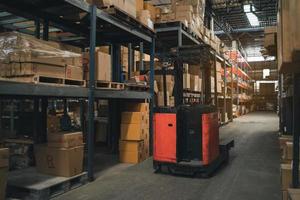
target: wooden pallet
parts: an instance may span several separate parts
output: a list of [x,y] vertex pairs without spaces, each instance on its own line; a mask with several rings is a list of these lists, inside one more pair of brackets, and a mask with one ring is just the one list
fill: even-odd
[[87,183],[87,173],[83,173],[76,176],[67,178],[63,177],[58,177],[42,174],[36,172],[35,168],[27,168],[29,169],[20,170],[10,173],[9,175],[7,187],[7,196],[11,198],[18,198],[28,200],[47,200],[63,194],[67,192],[77,188]]
[[61,85],[76,86],[85,87],[86,85],[86,84],[85,80],[77,80],[60,78],[47,76],[37,75],[30,76],[32,75],[28,76],[19,76],[6,78],[5,80],[9,81],[9,80],[13,81],[29,83],[40,84],[48,84]]
[[96,81],[95,85],[96,89],[100,89],[115,90],[124,90],[125,88],[124,83],[111,82],[107,81]]
[[125,88],[128,90],[135,91],[147,91],[151,88],[150,87],[145,85],[131,84],[125,84]]

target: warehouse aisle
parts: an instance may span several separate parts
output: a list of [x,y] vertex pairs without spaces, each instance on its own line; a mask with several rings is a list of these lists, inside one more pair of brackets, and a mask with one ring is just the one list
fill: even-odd
[[278,120],[276,114],[259,112],[250,114],[239,118],[226,126],[221,128],[221,137],[225,138],[230,137],[234,137],[236,145],[231,152],[231,161],[226,167],[222,169],[213,177],[209,179],[204,179],[181,177],[159,174],[154,174],[152,168],[152,160],[150,159],[141,164],[135,166],[113,170],[101,175],[96,181],[57,198],[57,200],[89,200],[128,199],[167,200],[182,199],[225,200],[281,200],[280,187],[280,175],[279,168],[280,164],[279,155],[280,154],[277,140]]

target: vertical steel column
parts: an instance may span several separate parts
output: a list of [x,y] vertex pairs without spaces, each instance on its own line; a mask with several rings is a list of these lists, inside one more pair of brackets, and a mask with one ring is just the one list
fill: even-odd
[[40,136],[39,140],[42,144],[43,143],[47,141],[47,121],[48,105],[48,101],[47,97],[43,97],[41,100],[41,120],[42,134]]
[[96,13],[97,9],[96,5],[90,5],[90,27],[91,25],[90,32],[90,54],[89,79],[89,83],[88,104],[88,143],[87,141],[88,147],[88,177],[90,181],[94,181],[94,171],[93,167],[94,157],[94,105],[95,97],[94,99],[95,85],[95,57],[96,35]]
[[38,39],[40,39],[40,20],[41,19],[37,18],[35,20],[35,37]]
[[168,96],[167,91],[167,82],[166,80],[167,70],[164,66],[162,69],[163,75],[162,73],[163,77],[163,94],[164,102],[164,106],[168,106],[167,101]]
[[140,71],[146,70],[144,68],[144,61],[143,63],[144,55],[144,47],[143,42],[140,42],[140,53],[139,68]]
[[217,76],[217,58],[215,54],[214,55],[214,103],[217,110],[218,110],[218,98],[217,83],[218,83]]
[[293,87],[294,91],[293,98],[293,106],[294,104],[293,111],[293,172],[292,170],[293,177],[292,181],[293,185],[293,188],[298,188],[299,186],[299,143],[300,129],[300,125],[298,121],[300,118],[300,74],[294,74],[293,77]]
[[180,27],[178,29],[178,47],[182,46],[183,45],[182,38],[182,28],[180,23]]
[[150,152],[152,156],[153,150],[153,124],[154,106],[154,67],[155,49],[155,38],[152,38],[152,41],[150,49],[150,91],[151,97],[150,102],[149,123],[150,127],[149,128],[150,138],[149,136],[150,142],[149,140],[150,146]]
[[279,132],[282,133],[284,132],[283,115],[283,74],[279,74],[279,82],[278,80],[279,86],[279,94],[278,98],[279,112]]
[[48,41],[49,39],[49,22],[46,18],[43,23],[43,40]]
[[233,64],[231,64],[231,110],[232,114],[231,117],[231,121],[233,121],[233,101],[234,103],[233,98]]
[[33,124],[33,131],[34,143],[37,143],[38,141],[38,126],[39,122],[38,124],[39,116],[39,100],[36,96],[33,101],[33,119],[34,117]]
[[[120,101],[116,99],[112,99],[110,100],[109,101],[109,120],[110,134],[109,132],[111,149],[113,153],[117,153],[118,151],[118,147],[120,128],[121,117],[120,112]],[[120,82],[121,80],[121,73],[122,73],[120,60],[121,62],[121,48],[120,44],[113,44],[112,47],[112,56],[113,60],[112,69],[112,81],[116,82]]]
[[179,106],[184,104],[183,89],[183,64],[181,60],[177,58],[177,59],[174,64],[174,75],[175,81],[174,88],[176,88],[174,92],[175,100],[175,107]]
[[227,73],[226,67],[226,63],[224,59],[223,63],[224,71],[224,94],[223,92],[224,98],[224,102],[222,103],[224,103],[223,107],[224,105],[223,110],[224,108],[223,112],[224,118],[224,122],[226,122],[226,114],[227,108],[226,110],[227,101],[227,97],[226,99],[227,93],[227,82],[226,71]]

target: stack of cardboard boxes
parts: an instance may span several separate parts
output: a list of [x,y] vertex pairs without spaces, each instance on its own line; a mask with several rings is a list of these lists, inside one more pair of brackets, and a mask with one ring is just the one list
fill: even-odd
[[281,188],[283,200],[288,200],[288,190],[291,186],[292,182],[292,169],[293,149],[293,137],[291,136],[282,136],[279,138],[279,142],[281,153]]
[[8,174],[9,162],[9,149],[5,148],[1,148],[0,151],[0,200],[4,200],[5,199],[6,189],[7,178]]
[[127,163],[133,163],[133,164],[141,162],[149,157],[149,103],[129,103],[125,105],[125,112],[122,112],[121,127],[121,132],[119,144],[120,158],[120,162]]
[[71,177],[82,173],[83,167],[84,146],[82,132],[66,133],[60,132],[55,133],[48,133],[47,138],[49,143],[45,144],[35,145],[35,154],[37,169],[40,173],[50,174],[50,175],[66,177]]
[[5,41],[2,47],[2,51],[7,53],[2,54],[0,65],[0,76],[4,77],[24,80],[24,77],[30,78],[35,76],[52,78],[76,80],[81,81],[83,80],[82,58],[80,54],[74,53],[60,49],[60,44],[53,42],[43,41],[21,33],[12,32],[2,33],[0,36],[1,41]]
[[190,74],[190,87],[191,91],[201,92],[202,90],[202,77],[201,77],[202,75],[201,70],[199,65],[189,65],[188,70],[188,71]]
[[166,75],[166,87],[167,91],[166,95],[167,101],[167,105],[164,105],[164,87],[163,76],[161,75],[157,75],[156,74],[155,79],[157,83],[158,91],[157,96],[157,100],[158,106],[162,107],[165,106],[174,106],[174,100],[173,91],[175,82],[174,81],[174,76],[170,75]]

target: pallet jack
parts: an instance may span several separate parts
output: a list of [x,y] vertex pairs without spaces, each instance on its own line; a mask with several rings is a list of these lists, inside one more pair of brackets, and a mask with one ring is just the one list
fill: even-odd
[[[165,107],[160,107],[155,109],[154,113],[153,130],[153,167],[156,173],[161,172],[166,168],[169,173],[179,175],[199,175],[202,177],[210,177],[223,163],[227,163],[229,159],[229,151],[234,145],[234,140],[224,141],[220,142],[219,135],[219,126],[217,109],[215,106],[200,104],[189,105],[184,103],[183,96],[183,67],[184,55],[188,55],[187,61],[190,61],[190,56],[194,55],[184,51],[185,49],[182,47],[177,49],[174,64],[174,68],[172,72],[163,68],[161,72],[163,76],[164,92],[164,102],[166,106],[166,74],[173,74],[175,79],[174,93],[175,99],[175,108]],[[209,47],[200,46],[195,48],[202,52]],[[183,52],[182,57],[180,52]]]

